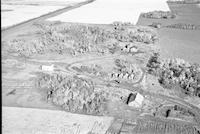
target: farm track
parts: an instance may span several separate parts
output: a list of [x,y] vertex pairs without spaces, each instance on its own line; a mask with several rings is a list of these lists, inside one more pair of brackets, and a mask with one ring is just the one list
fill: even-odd
[[[171,102],[181,105],[181,106],[189,108],[195,115],[195,119],[199,126],[200,126],[200,110],[195,106],[189,103],[188,103],[181,99],[175,98],[160,94],[156,94],[151,92],[145,91],[141,89],[138,90],[136,86],[135,88],[134,85],[140,83],[144,78],[145,74],[146,74],[144,69],[142,69],[142,76],[137,82],[133,83],[132,87],[120,84],[113,83],[111,83],[116,85],[116,87],[120,87],[126,89],[130,91],[136,91],[144,95],[148,95],[152,96],[156,98],[165,99]],[[82,62],[77,62],[69,64],[67,68],[68,72],[71,73],[74,71],[70,69],[70,66],[74,65],[72,64],[81,63],[85,61],[80,61]],[[100,60],[102,59],[103,61],[103,58],[99,58],[97,59],[92,59],[95,60]],[[92,77],[92,80],[93,79],[97,79],[97,78]],[[108,82],[104,80],[103,80],[106,84]],[[91,77],[92,76],[87,75],[87,77]],[[100,79],[98,79],[98,80],[102,80]],[[83,75],[85,75],[84,73]]]
[[[175,98],[160,94],[156,94],[151,92],[145,91],[139,88],[133,86],[136,84],[140,83],[144,78],[146,74],[145,70],[143,68],[142,71],[143,72],[141,78],[131,86],[129,84],[128,86],[124,84],[117,84],[113,82],[112,83],[114,87],[117,87],[122,88],[128,90],[132,92],[132,91],[136,91],[144,95],[148,95],[152,96],[156,98],[164,99],[166,100],[188,108],[196,115],[196,121],[199,125],[200,127],[200,110],[195,106],[189,103],[188,103],[181,99]],[[76,75],[78,73],[71,69],[71,68],[74,64],[78,64],[83,63],[88,61],[88,59],[82,59],[84,60],[74,61],[76,62],[67,63],[67,61],[66,60],[60,61],[54,62],[56,61],[49,61],[51,62],[43,61],[27,60],[27,63],[42,65],[41,64],[49,63],[62,64],[66,64],[66,65],[65,69],[63,69],[60,71],[67,73],[74,75],[74,74]],[[111,59],[115,58],[120,56],[122,54],[116,54],[118,55],[114,55],[98,57],[90,59],[90,61],[102,60]],[[109,82],[98,78],[92,77],[89,75],[82,74],[80,75],[86,76],[94,80],[100,81],[105,83],[104,85],[108,83]]]

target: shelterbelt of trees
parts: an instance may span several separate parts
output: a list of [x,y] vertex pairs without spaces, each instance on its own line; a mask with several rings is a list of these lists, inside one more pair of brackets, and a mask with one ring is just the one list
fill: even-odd
[[54,104],[62,108],[67,111],[72,112],[90,114],[101,115],[105,114],[105,112],[104,105],[108,98],[108,96],[106,96],[106,93],[101,91],[102,90],[96,90],[93,81],[77,77],[73,77],[66,75],[57,73],[53,74],[49,74],[41,73],[36,81],[37,85],[41,90],[46,89],[47,89],[47,99],[53,103]]
[[169,11],[151,11],[153,12],[142,13],[141,16],[145,18],[158,19],[173,19],[177,16],[175,14]]
[[32,56],[36,54],[40,54],[40,55],[53,52],[61,55],[66,54],[76,55],[80,53],[97,52],[101,52],[100,49],[106,49],[108,50],[101,50],[109,53],[109,49],[113,49],[108,47],[108,42],[114,42],[112,41],[119,42],[141,42],[147,44],[154,43],[158,39],[157,35],[154,31],[149,29],[145,27],[140,27],[134,26],[133,28],[129,28],[125,25],[110,25],[110,28],[106,28],[98,26],[91,25],[77,24],[72,24],[60,23],[52,24],[40,23],[35,25],[39,30],[35,33],[33,33],[34,37],[32,38],[20,37],[3,42],[4,45],[7,52],[16,54],[19,56],[24,56],[28,57]]
[[195,63],[193,64],[185,61],[181,59],[173,59],[161,60],[158,53],[154,53],[154,54],[149,60],[147,65],[148,71],[151,74],[158,76],[159,83],[164,87],[167,88],[173,88],[173,86],[178,85],[182,88],[184,93],[188,95],[200,97],[200,65]]
[[180,23],[176,23],[178,24],[172,24],[167,26],[167,28],[174,28],[178,29],[191,30],[200,30],[200,25],[190,24]]

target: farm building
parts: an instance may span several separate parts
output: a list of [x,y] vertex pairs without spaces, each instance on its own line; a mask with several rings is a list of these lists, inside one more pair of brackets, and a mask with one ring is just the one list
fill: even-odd
[[131,94],[130,93],[129,98],[127,102],[129,106],[134,107],[141,107],[144,99],[144,97],[139,93],[135,94]]
[[55,68],[54,64],[53,64],[49,66],[47,65],[41,65],[40,68],[42,71],[46,71],[53,72]]

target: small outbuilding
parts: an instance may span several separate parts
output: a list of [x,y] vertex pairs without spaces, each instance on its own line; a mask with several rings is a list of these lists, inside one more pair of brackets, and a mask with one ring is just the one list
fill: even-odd
[[128,106],[135,107],[141,107],[143,102],[144,98],[140,93],[135,94],[131,93],[128,98],[127,101]]
[[138,51],[137,47],[133,46],[128,50],[133,53],[139,52]]
[[47,65],[41,65],[40,68],[42,71],[46,71],[53,72],[55,68],[55,65],[53,64],[49,66]]
[[151,26],[155,28],[156,28],[160,29],[161,27],[161,23],[153,22]]

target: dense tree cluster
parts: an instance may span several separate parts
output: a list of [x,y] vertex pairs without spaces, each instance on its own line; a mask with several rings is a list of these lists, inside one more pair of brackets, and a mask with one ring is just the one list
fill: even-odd
[[115,61],[115,65],[120,68],[126,68],[127,65],[128,67],[129,62],[125,60],[120,59],[116,59]]
[[167,28],[174,28],[178,29],[191,30],[200,30],[200,26],[198,26],[194,24],[189,24],[180,23],[176,24],[172,24],[167,26]]
[[29,57],[35,54],[44,54],[50,52],[55,52],[59,54],[62,54],[66,52],[71,52],[72,54],[72,49],[71,49],[66,45],[64,41],[59,41],[62,40],[60,36],[58,36],[55,32],[53,33],[44,35],[39,38],[35,39],[28,39],[30,40],[20,39],[12,40],[8,42],[8,46],[7,50],[10,52],[19,54],[17,55],[20,56],[24,56]]
[[88,26],[79,24],[73,25],[75,24],[64,24],[56,23],[50,24],[42,23],[40,24],[35,24],[39,30],[34,34],[33,38],[29,38],[24,37],[11,40],[7,42],[7,50],[10,52],[16,53],[20,56],[24,56],[28,57],[37,54],[42,54],[49,53],[53,52],[59,54],[63,54],[67,53],[69,54],[76,55],[81,53],[96,52],[104,54],[110,52],[110,49],[108,45],[108,41],[113,42],[140,42],[149,44],[150,43],[154,43],[157,39],[157,35],[154,31],[147,28],[139,27],[135,27],[130,29],[126,26],[122,29],[116,29],[108,28],[93,26]]
[[115,66],[116,64],[117,68],[114,68],[114,72],[112,73],[111,74],[111,78],[114,79],[120,79],[129,80],[133,82],[133,81],[137,81],[140,77],[142,73],[141,69],[138,66],[127,61],[122,59],[116,59],[115,62]]
[[37,45],[38,47],[39,45],[40,44],[36,45],[36,43],[34,42],[27,43],[27,41],[23,39],[14,39],[14,40],[7,42],[7,51],[12,53],[16,53],[20,56],[23,56],[28,57],[35,53],[40,52],[40,49],[37,49]]
[[[126,26],[130,24],[128,23],[121,23],[117,24],[113,23],[116,24],[113,26],[122,26],[124,27],[123,29],[116,29],[110,30],[112,29],[106,29],[102,27],[92,26],[78,25],[68,24],[70,25],[65,25],[65,27],[61,26],[49,27],[51,26],[41,26],[46,28],[42,28],[44,29],[52,29],[50,30],[44,30],[47,31],[57,31],[55,32],[60,33],[64,36],[68,35],[69,38],[67,38],[68,40],[72,39],[75,43],[78,42],[77,45],[78,46],[82,45],[87,46],[105,43],[107,41],[111,39],[116,39],[119,41],[129,41],[148,42],[154,42],[156,34],[154,31],[147,28],[141,27],[135,27],[134,30],[128,30],[129,28],[123,26]],[[127,40],[123,40],[124,37]],[[141,39],[144,38],[146,39]],[[146,41],[149,40],[151,41]],[[95,46],[90,46],[93,47]]]
[[106,101],[106,95],[104,92],[96,90],[92,81],[83,79],[82,78],[66,76],[59,74],[51,74],[53,75],[45,74],[41,74],[38,79],[37,82],[39,87],[42,88],[47,88],[48,90],[48,95],[47,97],[52,100],[53,103],[57,105],[62,107],[64,109],[71,112],[75,112],[91,114],[96,114],[100,115],[104,113],[104,105]]
[[8,42],[8,51],[16,52],[19,56],[24,55],[30,56],[34,54],[43,54],[49,52],[55,52],[59,54],[62,54],[67,52],[72,54],[85,53],[94,50],[95,52],[96,48],[99,52],[98,45],[95,44],[101,44],[108,40],[108,39],[113,38],[111,34],[107,31],[104,29],[97,27],[93,27],[81,25],[70,25],[65,27],[61,26],[57,26],[45,24],[39,24],[35,25],[39,28],[39,31],[37,31],[37,38],[29,39],[20,39],[20,38],[12,40]]
[[181,106],[177,105],[171,105],[173,106],[169,105],[171,106],[165,106],[158,108],[156,112],[153,114],[156,116],[162,116],[167,118],[171,117],[184,119],[189,120],[189,119],[193,120],[195,117],[195,115],[191,110]]
[[200,66],[197,64],[191,64],[181,59],[176,59],[160,60],[159,56],[158,54],[154,54],[150,59],[147,65],[149,74],[150,73],[156,75],[159,77],[159,83],[165,87],[168,88],[172,88],[173,86],[178,84],[183,90],[184,93],[189,95],[196,96],[200,97]]
[[150,58],[147,64],[148,72],[149,73],[157,76],[158,74],[159,76],[159,70],[161,67],[161,61],[159,53],[153,53],[153,54]]
[[140,27],[132,29],[125,28],[127,29],[115,30],[113,34],[114,34],[115,39],[121,42],[140,42],[148,44],[153,43],[154,43],[158,40],[156,32],[155,32],[152,30],[148,28]]
[[91,75],[96,76],[102,78],[107,78],[108,76],[108,74],[104,71],[103,71],[101,66],[94,64],[96,65],[88,66],[82,65],[79,67],[73,66],[72,68],[78,72],[86,73],[87,75]]
[[118,21],[114,21],[113,24],[115,26],[129,26],[134,25],[130,22],[124,22]]
[[116,66],[118,67],[117,70],[119,72],[124,74],[128,73],[129,74],[135,74],[141,69],[136,65],[131,63],[125,60],[120,59],[116,59],[115,62]]
[[161,23],[153,22],[150,26],[155,28],[159,28],[157,29],[161,28],[162,24]]
[[171,12],[167,11],[151,11],[153,12],[144,13],[143,12],[142,17],[146,18],[159,19],[172,19],[176,17],[176,15]]
[[129,22],[124,22],[116,21],[112,23],[114,24],[111,25],[113,25],[115,30],[124,30],[125,28],[123,27],[128,26],[132,26],[134,25]]

